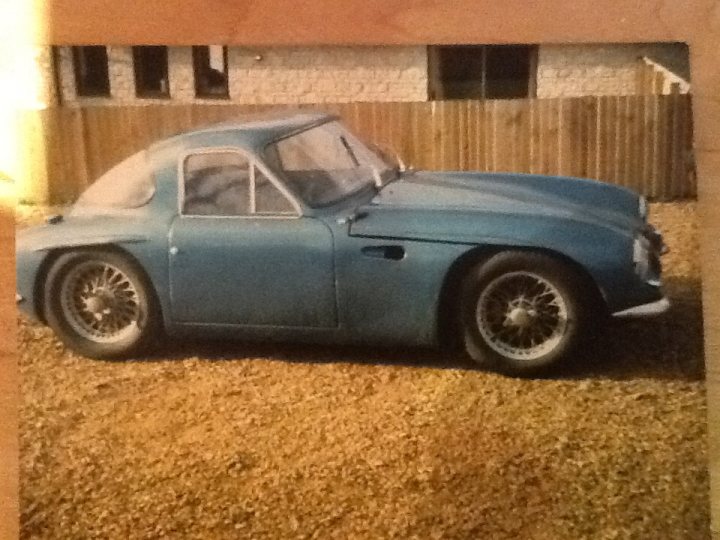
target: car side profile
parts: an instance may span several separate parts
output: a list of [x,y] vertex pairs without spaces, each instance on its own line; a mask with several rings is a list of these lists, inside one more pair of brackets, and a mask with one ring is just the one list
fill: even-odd
[[91,185],[66,216],[52,217],[46,224],[20,231],[17,236],[17,303],[26,314],[50,326],[73,351],[97,359],[138,355],[160,336],[192,335],[361,344],[461,345],[471,358],[488,369],[529,376],[569,358],[586,335],[606,316],[660,312],[669,306],[661,291],[660,256],[665,248],[660,234],[648,223],[646,200],[629,190],[595,181],[536,175],[406,171],[383,152],[364,143],[332,115],[302,112],[219,124],[160,141],[126,159]]

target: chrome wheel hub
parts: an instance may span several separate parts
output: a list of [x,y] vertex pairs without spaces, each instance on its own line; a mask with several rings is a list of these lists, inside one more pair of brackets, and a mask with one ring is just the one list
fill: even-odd
[[479,297],[476,312],[477,329],[485,341],[494,351],[504,356],[518,360],[533,360],[551,352],[561,341],[567,328],[567,305],[559,290],[550,282],[541,276],[533,273],[524,271],[505,274],[496,278],[488,284]]
[[506,316],[505,326],[513,326],[519,328],[528,328],[532,324],[536,314],[535,310],[518,307],[510,309]]
[[106,304],[102,297],[98,296],[91,296],[85,300],[85,308],[95,316],[102,316],[103,312],[108,311]]

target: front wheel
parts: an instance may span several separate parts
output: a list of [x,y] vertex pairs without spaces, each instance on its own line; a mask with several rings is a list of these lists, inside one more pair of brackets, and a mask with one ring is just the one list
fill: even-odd
[[585,330],[589,307],[587,286],[570,266],[543,254],[524,252],[504,252],[496,255],[473,269],[466,277],[462,291],[461,320],[465,348],[471,358],[483,366],[513,375],[531,375],[545,370],[566,359],[568,355],[578,344]]
[[113,251],[85,250],[63,254],[55,261],[48,274],[45,291],[45,312],[48,323],[64,343],[82,355],[95,358],[113,358],[129,356],[142,352],[154,337],[159,326],[159,311],[150,286],[143,273],[127,257]]

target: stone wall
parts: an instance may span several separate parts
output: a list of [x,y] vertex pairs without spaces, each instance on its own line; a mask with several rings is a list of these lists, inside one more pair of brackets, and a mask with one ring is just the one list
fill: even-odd
[[[428,56],[426,47],[292,47],[264,48],[230,47],[228,51],[229,79],[229,100],[196,99],[191,47],[168,47],[170,99],[136,98],[131,47],[108,46],[111,98],[77,98],[71,51],[69,47],[58,47],[57,65],[62,101],[68,105],[114,105],[185,102],[277,104],[367,101],[424,101],[428,99]],[[685,80],[689,80],[688,48],[681,44],[621,44],[617,45],[541,45],[538,53],[537,96],[543,98],[594,95],[635,94],[637,90],[637,66],[643,57]]]
[[544,45],[539,48],[538,57],[537,88],[537,97],[543,98],[558,97],[571,97],[591,95],[631,95],[637,93],[637,67],[642,58],[646,57],[685,80],[689,80],[689,64],[687,47],[681,44],[618,44],[614,45]]
[[248,49],[234,48],[229,51],[229,64],[233,67],[230,83],[231,98],[243,103],[332,102],[367,101],[423,101],[427,99],[427,55],[425,47],[314,47],[316,48]]
[[[423,101],[427,99],[427,60],[426,47],[353,47],[253,48],[230,47],[228,53],[230,101],[236,103],[270,104],[275,103],[311,103],[365,101]],[[194,78],[191,47],[168,47],[170,99],[139,99],[135,97],[135,90],[131,48],[109,46],[108,52],[111,98],[79,98],[76,94],[71,49],[65,46],[58,49],[59,69],[63,102],[69,105],[117,105],[133,103],[219,102],[215,99],[205,100],[195,98]]]

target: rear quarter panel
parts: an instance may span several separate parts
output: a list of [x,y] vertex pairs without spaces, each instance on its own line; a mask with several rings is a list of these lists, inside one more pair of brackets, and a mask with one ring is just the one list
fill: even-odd
[[176,209],[177,192],[174,187],[174,170],[163,171],[165,178],[158,178],[158,189],[155,196],[147,206],[137,209],[102,215],[71,216],[54,225],[42,225],[19,231],[16,237],[16,267],[18,292],[26,299],[19,307],[32,318],[41,319],[42,292],[46,273],[55,257],[63,252],[88,248],[95,249],[106,247],[119,249],[130,255],[145,272],[156,292],[164,315],[169,313],[168,292],[168,228]]

